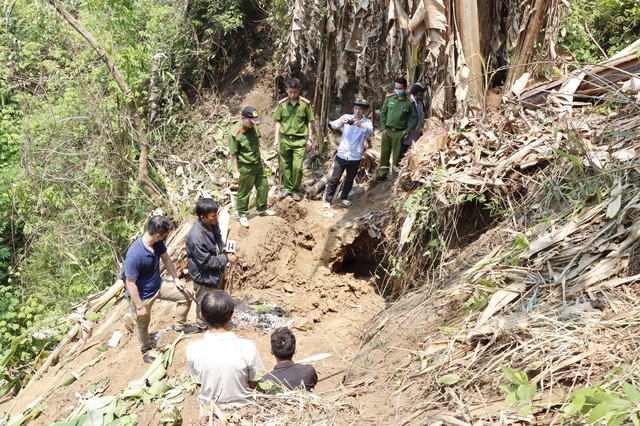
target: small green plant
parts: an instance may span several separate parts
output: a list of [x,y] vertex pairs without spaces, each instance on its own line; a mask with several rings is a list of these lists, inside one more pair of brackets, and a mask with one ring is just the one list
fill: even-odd
[[516,239],[511,248],[505,260],[505,265],[510,266],[516,265],[518,261],[518,256],[530,247],[530,243],[526,237],[526,236],[522,235]]
[[531,402],[537,391],[537,383],[529,383],[528,375],[524,372],[517,372],[503,365],[501,367],[506,377],[511,383],[511,385],[499,385],[500,389],[504,391],[507,395],[505,399],[505,404],[509,406],[519,408],[522,416],[527,417],[531,411]]
[[261,305],[257,305],[255,309],[258,314],[266,313],[270,313],[272,311],[272,307],[264,304],[259,304]]
[[640,392],[635,386],[625,381],[622,385],[623,394],[600,386],[595,386],[577,389],[571,393],[571,402],[564,409],[565,421],[567,418],[576,419],[585,415],[587,424],[601,423],[604,419],[606,426],[617,426],[630,421],[636,426],[640,425]]
[[388,256],[388,266],[382,267],[389,277],[396,278],[400,278],[404,276],[406,272],[403,266],[402,258],[394,256]]
[[[490,282],[483,279],[479,279],[478,282],[482,287],[476,287],[476,288],[473,294],[465,303],[469,308],[469,312],[468,310],[464,315],[475,312],[483,308],[487,299],[490,294],[492,294],[491,289],[495,288],[495,284]],[[482,289],[486,288],[487,290]]]
[[464,381],[459,375],[455,374],[448,374],[441,376],[436,379],[436,383],[442,386],[450,386],[456,384],[461,381],[465,382]]

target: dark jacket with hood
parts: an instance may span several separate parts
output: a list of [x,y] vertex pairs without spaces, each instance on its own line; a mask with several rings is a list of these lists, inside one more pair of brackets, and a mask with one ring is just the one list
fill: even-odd
[[220,276],[223,269],[228,263],[228,255],[221,253],[224,246],[219,226],[217,223],[212,226],[212,231],[208,230],[199,218],[194,224],[187,237],[186,242],[186,250],[188,262],[188,269],[191,279],[196,283],[218,288],[220,281]]

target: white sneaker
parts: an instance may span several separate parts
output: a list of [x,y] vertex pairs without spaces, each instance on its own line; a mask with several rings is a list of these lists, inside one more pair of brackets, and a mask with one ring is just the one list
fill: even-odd
[[346,207],[350,206],[353,203],[349,200],[345,199],[341,201],[342,205]]
[[276,212],[267,208],[267,209],[260,211],[256,211],[257,215],[262,216],[272,216],[276,215]]
[[331,206],[330,202],[325,202],[323,205],[323,209],[325,210],[329,210]]
[[247,218],[245,217],[239,217],[238,220],[241,226],[248,228],[249,226],[249,222]]

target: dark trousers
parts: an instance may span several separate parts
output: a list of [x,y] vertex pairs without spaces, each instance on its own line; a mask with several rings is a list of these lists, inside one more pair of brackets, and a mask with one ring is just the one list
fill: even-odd
[[327,186],[324,198],[325,202],[330,202],[334,195],[340,181],[340,178],[346,169],[346,175],[341,194],[341,199],[346,200],[350,191],[351,191],[355,177],[358,171],[361,160],[348,161],[338,156],[336,156],[331,178]]

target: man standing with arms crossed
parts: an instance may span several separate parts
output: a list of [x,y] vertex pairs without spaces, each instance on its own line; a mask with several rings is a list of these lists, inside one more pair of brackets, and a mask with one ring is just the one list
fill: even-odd
[[378,174],[374,181],[381,182],[387,179],[390,168],[390,157],[392,154],[392,161],[391,166],[396,167],[399,161],[401,148],[403,140],[407,135],[415,129],[418,121],[418,115],[416,107],[413,101],[406,96],[407,81],[404,77],[400,77],[395,80],[395,86],[394,93],[387,95],[382,107],[381,112],[380,128],[382,132],[380,163]]
[[237,123],[231,128],[229,138],[229,151],[231,156],[233,176],[239,184],[237,195],[237,211],[239,223],[244,227],[249,228],[249,222],[247,217],[250,194],[253,188],[256,187],[256,204],[257,214],[263,216],[274,216],[275,212],[267,208],[268,188],[268,182],[260,152],[260,140],[261,134],[257,126],[261,121],[255,107],[247,106],[242,111],[241,121]]
[[[147,363],[152,362],[154,357],[150,354],[151,344],[148,328],[151,318],[151,309],[154,303],[158,299],[176,302],[176,309],[174,330],[187,333],[197,332],[197,328],[185,325],[190,307],[191,300],[185,292],[185,286],[178,277],[173,264],[167,252],[167,248],[164,242],[173,227],[172,222],[166,217],[158,215],[150,218],[147,225],[147,231],[129,247],[126,255],[124,272],[127,296],[132,310],[136,314],[137,332],[143,356],[143,360]],[[160,259],[164,264],[166,269],[173,278],[173,284],[164,280],[160,277],[159,263]]]
[[311,150],[313,146],[312,142],[313,134],[314,115],[311,107],[310,100],[300,96],[300,82],[296,77],[286,81],[286,89],[288,97],[284,98],[279,101],[274,114],[275,128],[275,140],[274,147],[279,150],[280,159],[284,180],[285,192],[281,193],[280,200],[290,195],[294,201],[299,202],[302,198],[299,193],[303,173],[302,166],[306,149]]

